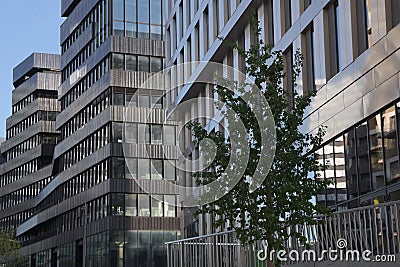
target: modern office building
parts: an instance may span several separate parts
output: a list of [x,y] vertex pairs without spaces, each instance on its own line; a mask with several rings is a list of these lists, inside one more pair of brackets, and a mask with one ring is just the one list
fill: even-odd
[[[286,84],[286,90],[297,90],[301,93],[316,88],[318,92],[304,121],[304,129],[311,132],[321,125],[328,126],[323,147],[320,151],[320,160],[325,162],[327,167],[322,177],[333,182],[326,192],[318,196],[318,201],[336,210],[348,209],[385,202],[400,200],[399,160],[400,116],[400,88],[399,84],[400,58],[400,0],[381,1],[375,0],[307,0],[263,0],[207,0],[199,1],[169,0],[168,5],[168,18],[166,25],[166,67],[194,61],[209,61],[221,63],[243,71],[243,61],[236,51],[224,45],[218,36],[237,43],[240,48],[248,49],[255,39],[249,25],[249,17],[251,10],[255,11],[260,22],[262,39],[283,53],[285,65],[289,68],[296,50],[300,50],[304,57],[302,71],[297,82],[298,88],[292,88]],[[199,64],[177,71],[177,79],[181,85],[169,95],[168,104],[174,108],[186,100],[201,97],[214,97],[212,86],[184,82],[189,79],[195,81],[202,73],[204,65]],[[189,209],[182,213],[185,218],[185,237],[197,234],[208,234],[214,231],[209,225],[210,219],[192,217]],[[213,118],[213,109],[195,105],[185,117],[201,116]],[[193,184],[192,174],[188,172],[181,175],[189,187]],[[183,146],[190,148],[190,135],[184,133]],[[198,151],[187,149],[187,158],[196,158]]]
[[1,228],[9,230],[14,229],[34,214],[35,208],[35,198],[44,187],[51,181],[52,173],[52,160],[55,147],[60,137],[55,124],[56,117],[61,110],[57,99],[60,80],[60,55],[33,53],[14,69],[13,82],[15,88],[12,93],[12,115],[6,120],[6,140],[0,144],[0,222]]
[[[163,79],[146,85],[145,81],[164,68],[165,52],[163,21],[163,4],[161,0],[62,0],[62,16],[66,18],[61,27],[61,57],[34,54],[14,70],[13,115],[7,122],[7,141],[2,143],[1,150],[7,161],[0,166],[2,207],[0,218],[1,225],[16,229],[17,238],[22,241],[21,255],[25,257],[24,265],[30,266],[166,266],[166,251],[163,243],[176,239],[180,234],[180,224],[177,192],[173,185],[178,182],[175,168],[177,156],[176,123],[166,121]],[[47,74],[47,70],[62,70],[60,72]]]

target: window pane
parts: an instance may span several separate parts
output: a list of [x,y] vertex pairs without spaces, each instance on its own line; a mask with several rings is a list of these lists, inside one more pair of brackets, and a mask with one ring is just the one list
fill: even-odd
[[115,122],[113,124],[113,142],[116,143],[122,143],[123,141],[123,123],[119,123]]
[[345,135],[345,140],[346,166],[347,182],[346,186],[347,186],[348,193],[347,193],[350,199],[349,200],[353,199],[357,197],[358,197],[357,172],[356,146],[355,134],[355,130],[356,129],[352,128]]
[[162,40],[162,26],[155,25],[151,25],[151,37],[149,38],[156,40]]
[[111,197],[111,208],[112,216],[123,216],[124,214],[124,194],[112,194]]
[[124,158],[113,158],[113,178],[116,179],[123,179],[125,174],[125,163]]
[[126,55],[126,69],[128,70],[137,71],[137,57],[134,55]]
[[140,124],[138,126],[138,143],[143,144],[149,144],[150,142],[150,125]]
[[137,124],[135,123],[126,123],[125,134],[125,142],[130,143],[137,143]]
[[137,177],[137,159],[133,158],[126,158],[126,167],[125,174],[127,179],[136,179]]
[[[126,0],[126,19],[127,21],[131,21],[136,22],[136,2],[137,0]],[[140,1],[142,0],[139,0]]]
[[371,180],[369,167],[368,146],[368,138],[367,140],[368,132],[368,128],[366,122],[356,128],[357,146],[357,171],[359,175],[359,180],[360,194],[362,195],[371,192]]
[[385,137],[384,144],[384,149],[386,172],[386,178],[387,184],[392,184],[396,182],[400,178],[399,167],[398,155],[397,138],[396,130],[397,126],[396,124],[395,107],[393,106],[382,112],[383,136]]
[[175,127],[176,126],[164,126],[164,145],[174,145],[176,144]]
[[176,217],[176,196],[172,195],[165,195],[164,198],[165,203],[164,204],[164,216],[167,217]]
[[151,143],[154,144],[162,144],[162,126],[160,125],[152,125],[151,136]]
[[151,57],[151,72],[160,72],[162,69],[162,58],[155,57]]
[[161,160],[152,160],[151,163],[151,179],[159,179],[159,180],[163,178],[163,161]]
[[175,168],[172,163],[168,160],[164,160],[164,179],[169,180],[176,180],[176,177]]
[[385,187],[385,182],[383,168],[383,154],[382,139],[381,122],[380,113],[370,119],[368,123],[370,146],[371,168],[373,180],[373,190]]
[[150,16],[152,25],[153,24],[162,24],[161,19],[162,21],[162,13],[161,4],[161,0],[150,0],[150,10],[151,14]]
[[138,21],[144,23],[149,23],[149,15],[150,9],[149,4],[149,0],[139,0],[138,3]]
[[147,56],[138,56],[138,62],[139,68],[138,66],[139,71],[146,72],[150,72],[149,57]]
[[124,20],[124,0],[114,0],[113,11],[113,19],[116,20]]
[[137,107],[137,96],[133,94],[127,94],[126,97],[126,102],[125,106],[133,107]]
[[125,101],[124,100],[124,94],[122,93],[115,93],[114,96],[113,101],[114,99],[113,104],[114,105],[118,105],[123,106]]
[[163,215],[163,206],[162,202],[163,196],[161,195],[152,195],[151,198],[151,208],[152,206],[151,215],[153,217],[162,217]]
[[149,25],[147,24],[138,24],[138,38],[147,39],[149,38]]
[[144,95],[140,94],[139,97],[139,107],[143,107],[150,108],[150,96],[148,95]]
[[114,21],[113,24],[114,31],[114,35],[120,36],[124,36],[124,22],[118,21]]
[[162,96],[152,96],[151,99],[151,108],[162,109],[163,107],[163,100]]
[[135,37],[136,39],[137,35],[137,24],[135,23],[126,22],[125,27],[126,25],[126,36],[129,37]]
[[139,195],[138,200],[139,217],[140,216],[150,216],[150,197],[147,195]]
[[124,69],[124,55],[122,54],[113,54],[112,57],[112,68],[115,69]]
[[135,194],[126,194],[125,199],[125,204],[126,206],[125,211],[125,215],[128,216],[137,216],[137,195]]
[[150,179],[150,160],[148,159],[138,159],[138,178],[141,179]]

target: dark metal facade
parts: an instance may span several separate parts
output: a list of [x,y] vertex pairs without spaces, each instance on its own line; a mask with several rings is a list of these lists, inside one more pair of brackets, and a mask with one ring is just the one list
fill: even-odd
[[[179,210],[177,206],[179,193],[170,185],[178,183],[175,167],[177,157],[176,124],[166,122],[166,112],[163,99],[164,87],[163,81],[144,86],[143,83],[163,68],[165,54],[162,23],[162,0],[84,0],[80,1],[62,0],[62,15],[67,18],[61,27],[61,57],[59,61],[61,72],[58,90],[58,102],[61,107],[55,121],[50,124],[60,133],[60,140],[51,155],[51,164],[44,173],[51,178],[44,188],[38,190],[36,195],[23,205],[32,209],[30,216],[17,223],[17,235],[22,241],[21,253],[29,258],[27,265],[35,266],[166,266],[166,252],[164,243],[176,239],[180,234]],[[41,58],[29,58],[27,63],[22,64],[15,71],[14,81],[21,81],[27,64],[42,62]],[[19,135],[29,138],[29,131],[20,131]],[[49,125],[42,124],[38,127],[45,130]],[[31,84],[26,84],[27,91],[31,90]],[[52,84],[52,80],[46,80],[47,84]],[[143,185],[149,190],[144,192]],[[30,175],[39,175],[36,171]],[[39,74],[32,79],[39,79]]]

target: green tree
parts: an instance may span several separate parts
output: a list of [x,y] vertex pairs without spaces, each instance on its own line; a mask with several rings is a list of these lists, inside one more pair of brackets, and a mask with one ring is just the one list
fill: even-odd
[[14,231],[10,230],[8,230],[0,229],[0,266],[17,266],[20,261],[20,253],[19,255],[20,244],[16,239],[15,241]]
[[[283,242],[293,237],[305,243],[306,239],[301,233],[287,230],[296,225],[316,224],[315,214],[329,214],[328,210],[312,201],[315,196],[326,188],[328,184],[322,179],[318,179],[319,171],[324,168],[317,161],[317,150],[321,145],[325,131],[321,126],[316,133],[305,133],[300,130],[306,110],[317,91],[299,95],[295,90],[289,94],[283,86],[283,80],[288,79],[294,89],[297,85],[296,81],[302,66],[302,55],[296,51],[291,70],[286,72],[281,51],[272,51],[272,46],[264,43],[259,39],[246,51],[234,44],[229,44],[237,50],[246,63],[245,74],[253,79],[255,86],[259,88],[269,105],[275,123],[276,151],[271,167],[264,181],[254,190],[253,178],[261,159],[271,157],[262,147],[275,145],[262,143],[262,135],[268,135],[271,129],[260,128],[260,124],[252,110],[253,104],[258,100],[246,101],[254,96],[254,89],[248,83],[235,81],[219,77],[215,90],[224,106],[236,113],[236,118],[227,118],[243,122],[247,133],[246,141],[249,148],[248,162],[242,162],[246,167],[238,183],[223,197],[202,207],[199,213],[209,213],[215,216],[215,227],[230,225],[234,229],[243,244],[250,244],[259,240],[265,240],[268,244],[267,252],[269,256],[271,250],[283,249]],[[232,149],[232,145],[239,146],[231,141],[238,132],[231,129],[229,138],[225,138],[224,133],[218,132],[207,132],[203,126],[196,122],[186,125],[192,132],[195,145],[199,146],[203,140],[211,139],[217,146],[216,156],[212,159],[205,159],[211,168],[195,174],[198,185],[206,185],[226,175],[226,168],[230,168],[230,155],[237,152]],[[251,19],[251,25],[257,36],[261,33],[259,25],[255,19]],[[227,117],[227,114],[220,104],[216,108]],[[224,183],[220,183],[220,190],[227,190]],[[287,73],[292,73],[291,77],[286,77]],[[235,90],[227,90],[228,86]],[[260,170],[266,175],[266,170]],[[200,151],[204,150],[200,145]]]

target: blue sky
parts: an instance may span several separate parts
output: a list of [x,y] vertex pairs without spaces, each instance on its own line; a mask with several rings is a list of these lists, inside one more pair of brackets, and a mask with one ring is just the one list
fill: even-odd
[[1,0],[0,7],[0,32],[1,36],[0,43],[0,137],[5,137],[5,121],[7,117],[11,115],[11,93],[13,88],[12,83],[12,69],[33,52],[60,53],[59,42],[59,28],[63,20],[60,16],[60,6],[61,0]]

